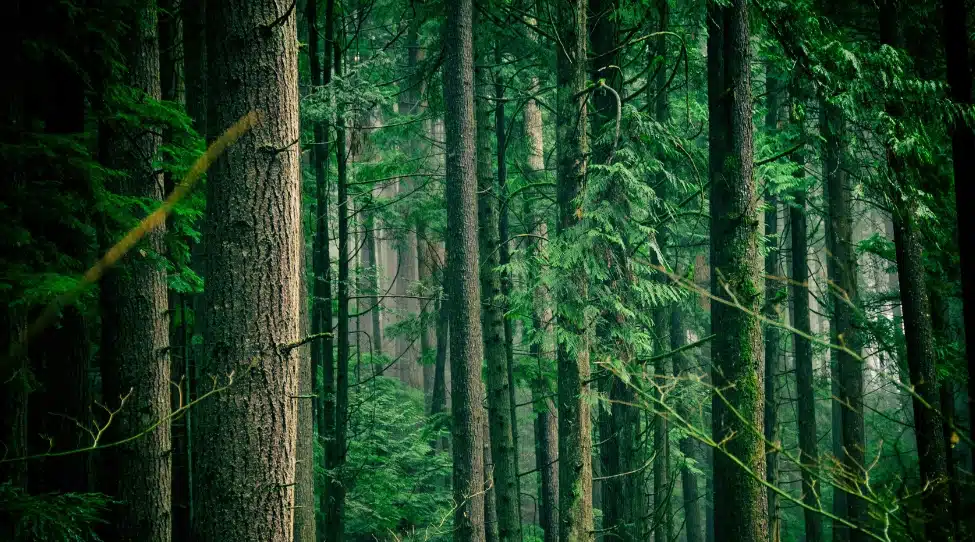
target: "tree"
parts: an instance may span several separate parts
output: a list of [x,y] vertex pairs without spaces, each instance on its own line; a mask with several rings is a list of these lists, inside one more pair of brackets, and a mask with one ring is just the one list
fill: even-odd
[[[568,284],[557,295],[557,325],[564,337],[557,339],[559,467],[559,538],[564,542],[593,540],[591,425],[587,395],[590,371],[587,332],[583,319],[582,301],[586,296],[585,272],[580,261],[573,261],[568,270]],[[561,242],[570,242],[571,230],[579,224],[582,213],[577,211],[576,199],[580,192],[587,170],[586,156],[588,151],[586,89],[587,15],[586,2],[582,0],[566,0],[557,3],[555,25],[563,46],[557,48],[557,104],[556,108],[558,232]]]
[[476,132],[474,101],[474,72],[472,26],[473,0],[459,0],[447,3],[444,70],[444,95],[447,150],[445,200],[447,204],[447,267],[445,272],[446,292],[449,309],[453,450],[454,537],[455,542],[475,542],[484,540],[484,527],[480,522],[484,515],[483,478],[483,438],[480,407],[483,394],[480,373],[483,349],[480,316],[480,291],[478,282],[477,219]]
[[762,439],[764,405],[762,331],[757,317],[762,301],[761,261],[758,255],[759,224],[756,187],[752,172],[752,111],[749,67],[750,53],[747,0],[735,0],[726,7],[713,2],[708,3],[708,84],[711,240],[711,288],[714,295],[732,302],[732,306],[716,301],[711,302],[711,327],[717,333],[712,346],[712,384],[715,388],[712,401],[712,438],[722,446],[714,452],[714,499],[716,540],[764,540],[768,536],[766,491],[760,481],[765,475],[765,454]]
[[233,387],[197,405],[198,429],[194,435],[198,455],[195,493],[198,503],[194,530],[197,538],[215,541],[246,540],[291,541],[294,498],[297,375],[298,353],[290,346],[298,340],[300,311],[300,209],[296,17],[288,2],[270,0],[261,2],[225,2],[207,5],[208,127],[213,138],[257,104],[260,123],[209,169],[207,182],[206,277],[206,349],[201,374],[223,381],[232,373],[235,379]]
[[[104,488],[122,503],[112,522],[113,535],[121,540],[169,541],[171,534],[171,432],[168,424],[162,424],[143,435],[158,420],[165,419],[170,410],[169,324],[167,314],[166,274],[161,261],[164,230],[160,228],[149,233],[142,249],[131,254],[123,267],[115,270],[107,276],[101,287],[102,341],[101,347],[103,396],[118,411],[113,434],[117,440],[139,436],[112,455],[104,471]],[[103,148],[111,150],[104,158],[107,165],[122,172],[113,188],[121,195],[156,202],[163,199],[163,179],[154,166],[160,148],[160,136],[142,126],[106,122],[102,127]],[[139,2],[130,14],[134,20],[121,46],[126,56],[122,81],[137,93],[137,102],[147,107],[160,99],[160,66],[157,10],[154,2]],[[130,483],[137,478],[141,483]]]
[[[477,200],[478,218],[481,306],[481,321],[486,365],[487,413],[490,431],[490,447],[494,484],[493,492],[496,501],[498,541],[507,542],[522,540],[517,460],[518,455],[513,438],[509,366],[507,360],[503,307],[501,297],[501,276],[497,268],[500,264],[499,245],[498,193],[492,165],[491,138],[494,133],[492,122],[493,106],[487,99],[492,89],[487,69],[479,66],[475,68],[476,110],[476,145],[478,193]],[[486,61],[484,50],[489,43],[482,36],[476,36],[480,62]]]

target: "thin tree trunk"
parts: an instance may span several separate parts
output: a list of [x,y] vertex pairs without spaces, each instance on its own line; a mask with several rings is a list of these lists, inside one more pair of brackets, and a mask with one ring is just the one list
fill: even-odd
[[[813,378],[812,344],[808,338],[812,333],[810,320],[809,289],[808,246],[806,214],[806,188],[802,186],[805,182],[805,156],[801,150],[793,153],[793,162],[797,165],[796,177],[799,188],[793,192],[794,201],[789,210],[791,241],[791,286],[793,327],[798,331],[793,333],[794,356],[796,368],[797,420],[800,453],[802,488],[802,499],[808,508],[803,509],[804,517],[805,537],[808,542],[820,542],[822,538],[822,524],[820,512],[814,511],[819,508],[818,447],[815,394]],[[792,99],[793,103],[792,111],[798,111],[804,104],[804,95],[801,82],[795,81],[793,85]],[[790,120],[798,126],[799,138],[805,137],[804,119],[795,117]]]
[[[315,414],[313,408],[313,378],[311,353],[306,345],[297,349],[298,359],[298,393],[294,398],[297,408],[297,433],[295,495],[293,529],[293,542],[318,542],[317,537],[314,462]],[[306,251],[302,242],[300,249],[299,296],[299,337],[308,337],[311,320],[309,312]],[[301,231],[305,231],[304,224]]]
[[751,56],[747,0],[734,0],[725,8],[712,1],[708,5],[708,70],[711,241],[711,289],[714,294],[723,298],[734,295],[743,308],[732,307],[716,302],[711,303],[711,329],[719,332],[712,345],[712,385],[715,389],[712,402],[712,438],[723,445],[714,451],[714,511],[715,537],[716,541],[764,540],[768,537],[766,489],[759,481],[744,473],[736,461],[740,461],[760,479],[765,477],[764,428],[764,375],[763,334],[757,315],[762,304],[761,260],[758,249],[759,227],[757,187],[752,172],[752,109],[749,66]]
[[[582,306],[587,290],[585,271],[579,267],[566,270],[571,285],[558,300],[558,326],[565,338],[557,341],[559,425],[559,496],[560,520],[559,534],[561,542],[581,542],[593,540],[591,420],[587,394],[590,372],[587,330],[582,317]],[[588,138],[586,133],[587,99],[585,89],[587,85],[587,1],[572,0],[557,3],[555,26],[563,44],[557,48],[557,196],[559,211],[558,229],[560,237],[568,239],[580,220],[574,200],[580,193],[587,168]],[[567,341],[574,342],[571,348]]]
[[[686,535],[686,542],[703,542],[704,528],[701,509],[701,495],[699,490],[697,476],[688,465],[684,464],[681,469],[681,474],[684,514],[684,528]],[[686,345],[686,331],[683,320],[683,311],[679,305],[675,305],[671,310],[670,333],[670,349],[675,351]],[[689,378],[690,369],[689,358],[685,352],[677,352],[673,357],[673,373],[676,378]],[[683,436],[680,441],[680,450],[684,457],[694,459],[698,456],[698,444],[691,436]],[[681,401],[678,405],[682,417],[688,421],[693,420],[693,408],[685,401]]]
[[[556,407],[554,402],[548,398],[552,392],[547,376],[552,371],[554,344],[550,327],[553,319],[551,297],[547,289],[539,283],[539,266],[534,258],[546,250],[548,231],[546,220],[535,215],[528,200],[524,199],[524,215],[530,218],[534,237],[528,248],[530,284],[539,284],[533,292],[532,326],[535,334],[529,346],[531,356],[536,362],[537,369],[532,382],[532,400],[535,413],[534,426],[536,441],[535,451],[536,467],[540,473],[539,504],[539,525],[543,529],[543,542],[556,542],[559,538],[558,444]],[[545,177],[543,120],[540,108],[534,98],[526,100],[523,112],[524,135],[527,142],[527,153],[526,162],[529,178],[533,182],[541,182]],[[529,94],[535,94],[539,88],[538,78],[532,78]],[[527,22],[534,26],[534,19]]]
[[[773,445],[779,441],[778,414],[778,399],[776,391],[776,376],[779,371],[781,342],[779,326],[770,325],[765,328],[765,388],[764,435],[767,442]],[[780,233],[778,227],[778,200],[773,194],[766,194],[765,236],[777,245],[769,247],[765,260],[765,273],[767,277],[781,277],[781,254],[777,246]],[[770,61],[766,66],[766,81],[767,111],[765,121],[765,128],[770,134],[778,130],[779,118],[781,85],[777,77],[781,76]],[[774,321],[779,321],[782,308],[778,292],[786,287],[780,281],[766,278],[766,302],[765,309],[766,317]],[[781,529],[777,494],[768,491],[769,542],[779,542]],[[770,447],[766,456],[766,481],[773,486],[778,485],[778,452]]]
[[[852,192],[846,166],[847,143],[845,121],[839,108],[824,101],[821,106],[823,112],[821,132],[825,138],[824,161],[824,173],[828,200],[827,245],[830,252],[827,269],[830,283],[830,296],[833,309],[830,316],[831,343],[843,345],[855,353],[859,352],[858,330],[854,319],[858,305],[858,265],[853,236]],[[865,439],[863,411],[864,365],[860,359],[846,351],[833,349],[831,354],[838,373],[834,377],[838,384],[838,399],[832,403],[840,408],[840,429],[834,424],[833,431],[841,431],[841,439],[834,438],[834,454],[858,482],[865,479]],[[864,525],[868,518],[867,503],[853,494],[844,494],[844,498],[838,500],[836,495],[844,492],[837,487],[834,491],[834,500],[845,501],[845,508],[834,511],[856,525]],[[860,542],[866,540],[866,534],[859,530],[850,530],[834,522],[834,542]]]
[[[164,229],[160,228],[149,233],[141,251],[133,251],[125,263],[106,277],[101,286],[103,397],[111,409],[122,407],[112,424],[114,436],[119,439],[137,435],[170,413],[170,388],[169,331],[165,270],[151,254],[163,254]],[[163,423],[147,434],[111,453],[111,470],[103,472],[106,490],[122,503],[111,523],[111,530],[115,539],[168,542],[172,531],[171,502],[171,437],[169,423]],[[117,180],[113,188],[122,195],[161,201],[164,193],[163,179],[154,166],[161,142],[159,136],[140,127],[105,125],[104,130],[107,166],[123,171],[124,178]],[[124,83],[156,100],[161,96],[157,10],[154,2],[140,2],[130,14],[134,19],[121,48],[125,53],[126,72]]]
[[[346,119],[340,113],[336,122],[336,137],[335,150],[337,165],[338,250],[337,254],[338,266],[337,289],[338,310],[336,331],[337,351],[335,399],[335,433],[334,443],[326,449],[330,459],[328,463],[329,474],[328,505],[326,512],[326,540],[330,542],[342,542],[345,534],[345,504],[347,488],[343,473],[348,447],[349,405],[348,401],[350,345],[349,328],[349,265],[350,261],[349,240],[349,221],[348,160],[349,152],[345,127]],[[334,72],[337,78],[343,75],[343,48],[333,34],[332,47]]]
[[229,389],[197,405],[198,432],[194,436],[198,459],[195,486],[198,508],[195,518],[195,539],[222,542],[249,540],[283,542],[292,540],[297,414],[293,398],[297,393],[297,351],[282,346],[296,342],[299,332],[301,213],[298,134],[297,43],[295,15],[288,2],[266,0],[259,2],[229,0],[211,5],[207,12],[209,123],[212,138],[260,103],[260,122],[208,170],[207,188],[206,347],[204,374],[224,383],[232,372],[237,382]]
[[[332,293],[329,233],[329,205],[327,127],[323,122],[313,124],[313,138],[312,159],[316,190],[315,197],[315,221],[313,245],[313,272],[311,322],[311,333],[317,335],[332,329]],[[319,441],[326,451],[326,469],[330,466],[327,454],[334,442],[335,417],[334,400],[334,338],[330,335],[312,342],[311,348],[315,420]],[[309,39],[309,55],[312,84],[316,90],[331,80],[331,67],[333,43],[334,0],[326,0],[324,69],[319,55],[318,0],[308,0],[307,18]],[[329,507],[329,485],[327,480],[317,491],[316,535],[323,538],[328,531],[325,512]],[[319,368],[322,374],[322,385],[318,384]]]
[[[495,132],[491,123],[494,106],[484,97],[490,95],[492,85],[486,69],[475,66],[475,81],[477,137],[478,223],[480,261],[481,315],[487,383],[487,412],[490,431],[490,445],[493,464],[494,493],[498,520],[497,531],[500,542],[512,542],[521,540],[517,454],[513,441],[510,384],[506,351],[503,305],[501,299],[501,276],[499,272],[498,199],[492,164],[491,137]],[[486,48],[487,40],[477,39],[478,48]],[[482,53],[480,60],[487,60]]]
[[472,31],[473,17],[472,0],[448,2],[445,34],[444,95],[447,151],[446,166],[447,237],[447,266],[445,277],[449,302],[453,439],[453,492],[455,505],[453,538],[455,542],[476,542],[484,540],[484,527],[481,523],[484,512],[484,500],[481,490],[483,479],[483,436],[481,418],[482,383],[480,378],[483,349],[480,316],[481,297],[478,281],[477,218],[476,133],[474,98],[474,72]]

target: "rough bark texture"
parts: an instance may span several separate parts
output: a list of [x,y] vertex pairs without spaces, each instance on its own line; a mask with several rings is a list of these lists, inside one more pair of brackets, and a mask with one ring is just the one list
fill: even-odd
[[483,438],[481,420],[481,404],[483,389],[480,376],[483,350],[480,314],[479,262],[477,248],[477,195],[474,94],[474,73],[472,33],[473,0],[459,0],[447,3],[447,17],[445,37],[444,95],[447,151],[446,164],[447,240],[447,269],[445,275],[450,322],[450,348],[453,436],[453,490],[455,505],[453,539],[457,542],[475,542],[484,540],[483,518],[485,501],[481,490],[483,481]]
[[[824,137],[824,176],[826,183],[828,213],[827,232],[827,246],[830,252],[827,268],[830,285],[830,323],[831,343],[844,346],[856,354],[860,351],[855,316],[858,305],[858,266],[853,233],[853,196],[846,167],[846,152],[847,144],[845,120],[836,106],[824,102],[821,133]],[[863,414],[864,363],[848,351],[833,349],[831,353],[832,362],[836,368],[838,399],[833,402],[840,410],[840,428],[834,424],[833,431],[840,431],[840,438],[834,437],[834,454],[848,472],[853,473],[855,481],[864,479],[865,437]],[[867,519],[867,503],[851,494],[839,499],[846,508],[833,511],[857,525],[863,525]],[[867,538],[862,531],[849,529],[833,522],[834,542],[859,542]],[[838,487],[834,492],[843,493]]]
[[[975,375],[975,236],[975,214],[963,207],[975,199],[975,186],[969,181],[975,177],[975,136],[971,127],[959,114],[951,128],[955,198],[957,209],[957,225],[960,260],[968,374]],[[952,100],[960,107],[972,105],[972,71],[969,59],[969,34],[966,26],[967,12],[964,0],[943,0],[943,31],[948,83],[950,87]],[[968,377],[968,388],[970,415],[968,420],[975,420],[975,378]],[[975,440],[975,423],[969,422],[971,435]]]
[[[684,528],[687,542],[703,542],[704,527],[700,500],[702,496],[699,489],[697,475],[693,473],[689,466],[685,465],[681,467],[681,477],[684,513]],[[683,312],[680,306],[674,306],[671,311],[670,332],[670,348],[675,351],[685,346],[687,337],[683,319]],[[676,378],[690,378],[690,361],[688,355],[684,352],[678,352],[673,357],[673,373]],[[684,436],[680,441],[680,450],[684,457],[695,459],[699,456],[698,443],[691,436]],[[686,420],[693,423],[701,423],[694,418],[692,406],[681,401],[679,413]]]
[[[293,542],[317,542],[314,461],[315,416],[312,402],[313,392],[313,377],[311,356],[308,345],[304,345],[297,350],[298,358],[298,394],[292,399],[296,403],[298,424],[297,429],[295,495],[293,527]],[[310,322],[308,296],[306,251],[302,242],[300,253],[299,292],[299,310],[300,320],[299,337],[308,337]],[[306,231],[303,224],[302,231]]]
[[[924,530],[926,538],[934,542],[953,540],[950,518],[950,502],[947,483],[947,464],[941,415],[937,409],[939,394],[935,363],[934,339],[931,317],[931,310],[922,255],[922,239],[917,219],[917,200],[911,197],[901,198],[899,190],[910,191],[907,166],[890,143],[886,142],[888,167],[896,184],[890,195],[890,199],[900,203],[893,209],[892,217],[899,286],[903,313],[906,353],[910,381],[914,392],[912,398],[921,483],[927,489],[922,495],[922,506],[925,513]],[[898,32],[898,0],[883,0],[879,7],[880,40],[886,45],[897,47],[902,45]],[[895,120],[904,114],[903,106],[894,100],[885,104],[886,112]]]
[[[770,325],[765,327],[765,380],[764,435],[767,443],[773,444],[779,441],[778,412],[778,399],[776,391],[776,376],[779,372],[781,344],[779,326]],[[767,277],[781,277],[781,254],[777,247],[779,234],[778,223],[778,201],[774,196],[766,195],[765,234],[776,246],[769,247],[765,260],[765,273]],[[766,65],[766,108],[765,128],[770,134],[778,129],[779,120],[781,84],[778,79],[779,73],[771,62]],[[767,279],[765,293],[766,298],[765,313],[766,317],[777,322],[783,309],[777,293],[786,286],[779,281]],[[780,542],[780,521],[777,494],[768,491],[769,542]],[[778,453],[767,444],[766,467],[766,479],[770,485],[778,485]]]
[[[492,164],[491,138],[494,133],[492,119],[493,105],[485,98],[492,92],[487,68],[475,67],[477,142],[477,170],[478,192],[477,197],[481,300],[481,315],[484,355],[486,363],[487,413],[490,431],[490,445],[493,462],[494,495],[496,500],[498,538],[502,542],[521,541],[521,529],[517,455],[513,440],[509,367],[507,361],[503,307],[501,296],[501,276],[497,268],[499,264],[498,199]],[[478,45],[482,52],[487,41],[478,39]],[[482,62],[486,60],[483,55],[478,57]]]
[[234,145],[208,170],[206,242],[206,355],[201,373],[223,383],[232,372],[236,380],[232,388],[197,405],[198,430],[194,437],[198,456],[195,484],[198,508],[195,518],[195,538],[214,542],[248,540],[291,541],[294,498],[297,383],[297,351],[283,347],[299,339],[301,212],[299,173],[297,70],[297,44],[295,14],[288,1],[225,1],[207,7],[209,123],[211,137],[253,109],[262,121]]
[[[712,385],[723,394],[713,393],[712,410],[712,439],[723,444],[714,453],[714,509],[715,539],[719,542],[745,540],[764,540],[768,537],[766,489],[751,476],[765,477],[765,452],[762,437],[764,422],[764,368],[763,335],[756,313],[761,310],[763,291],[758,243],[760,221],[755,181],[752,172],[752,109],[749,67],[750,53],[747,0],[734,0],[726,8],[710,1],[708,5],[708,71],[711,244],[711,288],[714,295],[724,298],[734,295],[744,310],[713,301],[711,305],[711,326],[718,333],[712,345]],[[734,415],[733,407],[744,419]]]
[[[169,329],[165,270],[159,258],[163,250],[164,231],[161,227],[147,234],[144,246],[130,253],[123,264],[107,275],[101,286],[102,336],[101,358],[104,401],[113,409],[120,407],[120,397],[128,397],[112,424],[114,441],[140,434],[170,413],[170,390]],[[167,542],[171,536],[171,436],[169,423],[162,423],[155,429],[110,453],[110,468],[103,471],[104,489],[120,501],[110,528],[114,539]],[[160,201],[163,196],[163,179],[154,166],[161,140],[158,136],[137,126],[105,125],[103,134],[105,147],[110,152],[105,158],[106,165],[120,170],[124,176],[115,182],[114,190],[122,195]],[[122,82],[155,99],[160,99],[159,47],[156,6],[154,2],[140,2],[133,11],[134,21],[123,41],[126,71]]]
[[[571,285],[558,293],[558,325],[566,338],[557,342],[559,426],[559,476],[560,540],[564,542],[580,542],[593,540],[592,479],[592,449],[590,411],[587,397],[590,372],[587,331],[582,317],[582,300],[586,298],[586,277],[580,263],[575,263],[566,278]],[[555,24],[562,43],[557,49],[557,196],[559,211],[558,230],[561,238],[572,236],[570,231],[581,219],[575,201],[582,188],[587,169],[588,138],[586,133],[587,101],[586,93],[587,3],[583,0],[565,0],[557,3]]]

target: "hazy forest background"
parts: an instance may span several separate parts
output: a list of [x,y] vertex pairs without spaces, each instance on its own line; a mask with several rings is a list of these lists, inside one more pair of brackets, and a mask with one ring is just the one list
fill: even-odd
[[972,475],[975,350],[975,161],[971,0],[15,0],[4,4],[0,125],[0,355],[0,539],[16,541],[317,541],[596,542],[962,541],[975,539],[975,487]]

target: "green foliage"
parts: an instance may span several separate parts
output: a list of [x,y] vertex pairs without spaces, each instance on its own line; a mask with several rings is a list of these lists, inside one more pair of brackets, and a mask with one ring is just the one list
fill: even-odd
[[10,483],[1,483],[0,488],[0,525],[4,525],[3,529],[9,528],[13,536],[12,542],[56,541],[75,542],[101,541],[95,531],[96,527],[105,522],[102,518],[111,502],[106,496],[98,493],[73,493],[32,495]]

